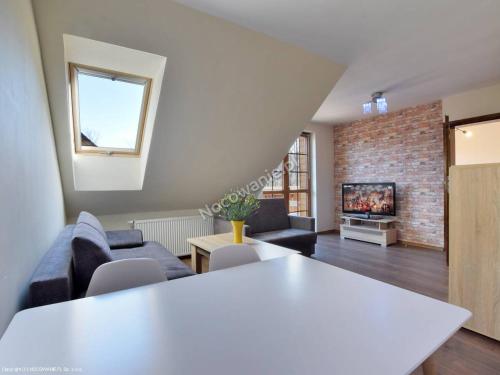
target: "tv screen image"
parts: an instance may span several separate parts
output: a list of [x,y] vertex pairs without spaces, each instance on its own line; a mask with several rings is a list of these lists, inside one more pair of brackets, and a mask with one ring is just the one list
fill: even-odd
[[373,214],[395,216],[396,203],[395,196],[395,183],[353,183],[349,184],[343,184],[342,187],[343,213],[365,213],[369,212]]

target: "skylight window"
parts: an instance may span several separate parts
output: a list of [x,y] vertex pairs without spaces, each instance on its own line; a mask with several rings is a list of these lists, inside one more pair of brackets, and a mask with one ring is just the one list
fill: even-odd
[[70,64],[70,77],[72,98],[73,121],[75,140],[75,152],[80,153],[126,154],[140,155],[144,125],[151,83],[151,79],[123,73],[115,72],[73,64]]

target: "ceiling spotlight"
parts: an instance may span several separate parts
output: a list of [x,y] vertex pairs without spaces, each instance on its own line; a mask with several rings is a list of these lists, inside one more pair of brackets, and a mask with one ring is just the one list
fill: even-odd
[[377,109],[380,114],[384,114],[387,113],[388,109],[387,102],[385,98],[381,97],[382,98],[377,98],[376,101]]
[[379,114],[384,114],[388,112],[388,107],[386,98],[383,97],[384,92],[378,91],[371,95],[371,99],[369,102],[363,103],[363,114],[371,114],[372,112],[372,103],[375,103],[376,105],[377,110]]
[[368,102],[363,104],[363,114],[370,114],[372,111],[372,103],[370,102]]

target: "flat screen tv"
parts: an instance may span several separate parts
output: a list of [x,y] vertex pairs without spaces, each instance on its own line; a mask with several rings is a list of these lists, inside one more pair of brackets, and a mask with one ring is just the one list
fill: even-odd
[[342,193],[343,213],[352,214],[362,214],[367,213],[379,215],[392,216],[396,216],[396,188],[395,183],[346,183],[342,185]]

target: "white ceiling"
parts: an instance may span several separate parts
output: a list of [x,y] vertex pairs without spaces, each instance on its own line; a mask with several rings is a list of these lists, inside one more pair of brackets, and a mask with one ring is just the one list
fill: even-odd
[[386,90],[390,111],[435,100],[452,94],[500,80],[500,0],[435,0],[429,1],[405,0],[182,0],[178,2],[299,46],[349,66],[313,119],[318,122],[338,123],[361,118],[361,104],[367,100],[373,91]]

